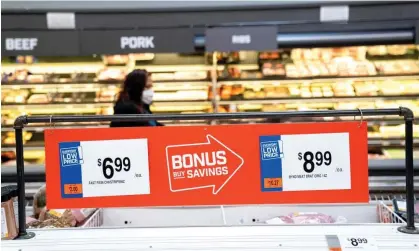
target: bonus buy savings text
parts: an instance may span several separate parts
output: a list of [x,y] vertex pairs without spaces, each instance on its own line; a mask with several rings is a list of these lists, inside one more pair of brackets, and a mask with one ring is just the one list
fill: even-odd
[[211,135],[207,135],[207,142],[192,144],[178,145],[168,146],[166,150],[167,154],[167,160],[169,176],[169,180],[171,191],[181,191],[208,188],[212,187],[214,194],[218,193],[236,173],[243,163],[243,159],[229,148]]

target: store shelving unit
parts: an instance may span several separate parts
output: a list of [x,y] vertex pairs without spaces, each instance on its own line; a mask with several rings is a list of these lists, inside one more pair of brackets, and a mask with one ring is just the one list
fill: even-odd
[[[13,75],[18,69],[26,69],[34,76],[22,78],[18,81],[19,76],[4,77],[2,84],[3,97],[2,102],[2,152],[14,151],[12,122],[15,117],[22,114],[112,114],[112,106],[123,80],[123,73],[135,68],[144,68],[153,73],[155,98],[152,109],[155,113],[194,113],[219,111],[226,112],[305,110],[328,109],[379,108],[404,106],[419,112],[419,63],[417,47],[400,45],[397,47],[379,47],[385,54],[391,49],[405,51],[406,55],[369,56],[368,51],[378,47],[350,47],[336,50],[344,56],[334,56],[352,62],[351,53],[362,59],[365,64],[374,66],[370,75],[359,76],[355,69],[351,72],[346,72],[351,76],[338,76],[343,72],[335,72],[336,76],[317,76],[289,77],[288,65],[294,65],[304,59],[291,59],[296,50],[302,55],[306,54],[312,58],[314,52],[320,56],[334,49],[306,49],[280,50],[272,53],[285,59],[266,59],[266,52],[243,52],[231,54],[219,54],[215,65],[211,62],[212,54],[185,55],[171,54],[147,54],[148,59],[143,61],[130,60],[114,65],[106,65],[111,60],[120,56],[97,58],[84,58],[86,62],[55,62],[41,62],[30,64],[9,63],[2,66],[2,73]],[[369,144],[372,154],[376,153],[384,165],[385,159],[403,158],[397,149],[403,147],[402,137],[404,132],[399,126],[403,121],[393,117],[366,118],[369,124]],[[43,164],[43,127],[29,127],[25,129],[28,136],[25,146],[26,159],[30,164]],[[410,64],[410,68],[389,71],[389,73],[379,71],[388,68],[401,60],[407,60]],[[230,121],[218,121],[219,124],[228,123],[253,123],[276,122],[263,119],[241,119]],[[206,125],[209,121],[163,121],[167,125]],[[106,123],[82,123],[53,125],[68,128],[87,126],[107,127]],[[116,71],[117,79],[99,79],[104,67],[111,71]],[[272,70],[266,67],[271,61],[280,67]],[[33,95],[41,96],[41,100],[30,100]],[[380,62],[387,62],[389,66],[383,68]],[[419,145],[418,137],[413,144]],[[306,76],[311,73],[304,69]],[[217,90],[216,96],[211,92]],[[271,75],[278,72],[282,75]],[[200,63],[195,65],[189,62]],[[419,137],[416,131],[415,136]]]

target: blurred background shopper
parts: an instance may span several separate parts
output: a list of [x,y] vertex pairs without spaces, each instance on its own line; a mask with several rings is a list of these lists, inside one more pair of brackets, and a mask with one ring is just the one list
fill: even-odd
[[[123,88],[118,97],[114,107],[114,114],[152,114],[150,108],[153,98],[154,93],[152,88],[153,84],[151,78],[151,74],[144,70],[138,69],[134,70],[127,75],[123,84]],[[110,126],[113,127],[126,127],[149,126],[161,126],[162,124],[156,121],[152,120],[153,121],[127,122],[112,122]]]

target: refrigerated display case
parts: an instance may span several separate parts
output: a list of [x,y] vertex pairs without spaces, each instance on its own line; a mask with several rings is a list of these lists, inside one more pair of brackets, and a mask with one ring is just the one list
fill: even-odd
[[[260,111],[264,112],[327,109],[355,109],[396,107],[403,106],[408,107],[416,113],[419,113],[419,48],[414,45],[351,46],[349,47],[281,49],[267,52],[245,51],[230,53],[202,53],[193,55],[152,53],[77,57],[32,57],[22,63],[22,59],[7,63],[7,58],[3,58],[2,76],[2,147],[3,167],[13,167],[14,135],[12,126],[15,117],[24,114],[33,115],[46,114],[50,115],[67,114],[112,114],[114,102],[122,86],[124,74],[135,68],[143,68],[151,72],[154,83],[155,96],[151,108],[154,113],[191,113]],[[370,160],[385,160],[400,159],[403,155],[403,121],[394,117],[367,118],[369,125]],[[43,129],[39,127],[27,127],[24,135],[25,151],[25,159],[28,163],[28,169],[33,165],[42,165],[44,161],[43,144]],[[219,124],[230,123],[251,123],[288,122],[262,119],[247,119],[231,121],[218,121]],[[166,126],[175,125],[208,124],[208,121],[164,121]],[[108,127],[107,123],[78,123],[53,125],[63,127],[95,126]],[[415,125],[415,145],[419,144],[419,131]],[[385,165],[384,162],[374,162],[375,165]]]
[[[369,203],[342,204],[334,205],[321,204],[311,205],[258,205],[230,206],[126,208],[110,208],[98,209],[80,228],[95,227],[94,229],[71,229],[53,230],[47,229],[37,230],[38,225],[27,230],[30,234],[36,234],[36,238],[23,241],[5,241],[2,247],[12,250],[28,246],[35,250],[47,250],[51,240],[57,240],[59,232],[79,243],[59,242],[55,249],[70,249],[82,243],[85,249],[95,248],[90,244],[96,244],[105,238],[114,242],[125,239],[131,243],[120,244],[118,249],[126,249],[145,244],[154,248],[166,248],[176,246],[180,248],[193,248],[201,249],[205,247],[234,248],[249,248],[254,245],[258,247],[263,246],[269,247],[273,245],[289,249],[313,248],[312,244],[302,244],[289,237],[293,229],[299,229],[298,238],[311,238],[319,250],[334,250],[339,247],[344,250],[349,247],[345,241],[352,238],[366,240],[363,244],[370,243],[368,247],[377,250],[391,248],[395,250],[416,248],[417,236],[395,231],[397,227],[402,227],[410,220],[405,220],[406,203],[414,203],[413,172],[407,172],[412,182],[405,185],[410,191],[406,197],[393,191],[388,195],[370,195]],[[314,112],[285,112],[275,114],[280,117],[335,116],[350,116],[357,115],[357,110],[323,111]],[[405,132],[410,135],[406,139],[406,149],[408,168],[413,170],[412,153],[412,112],[406,108],[405,120],[410,123],[410,129]],[[32,122],[61,121],[71,121],[77,117],[68,117],[28,116],[26,121],[22,116],[20,127]],[[364,111],[366,115],[389,114],[405,114],[400,109],[369,109]],[[240,113],[250,117],[265,117],[266,113]],[[275,239],[266,243],[269,231],[276,231]],[[96,116],[84,120],[112,120],[112,118]],[[223,234],[224,242],[216,243],[218,237],[212,230]],[[144,238],[139,242],[133,241],[133,236],[141,233]],[[159,242],[163,236],[170,236],[169,241]],[[180,243],[178,238],[189,238],[189,241]],[[234,239],[248,238],[245,244]],[[234,118],[234,112],[223,118]],[[182,115],[173,116],[173,119],[182,119]],[[215,116],[205,115],[209,119],[215,119]],[[362,157],[361,153],[354,153],[354,156]],[[368,193],[368,188],[364,185],[364,192]],[[22,235],[23,239],[34,235]],[[335,246],[330,246],[331,238],[334,242]],[[158,181],[165,182],[159,175]],[[359,129],[357,122],[352,124]],[[53,225],[55,229],[63,227]],[[358,135],[365,139],[366,135]],[[159,232],[154,233],[152,228]],[[391,198],[399,196],[396,200]],[[19,176],[22,183],[23,177]],[[315,230],[315,234],[309,232]],[[381,238],[383,234],[387,237]],[[88,158],[85,154],[84,159]]]

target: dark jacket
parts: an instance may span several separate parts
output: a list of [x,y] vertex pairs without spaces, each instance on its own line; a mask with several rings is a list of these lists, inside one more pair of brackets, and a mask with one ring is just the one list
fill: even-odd
[[[130,101],[119,101],[115,104],[114,109],[114,114],[152,114],[149,105],[144,105],[143,107],[143,111],[140,110],[136,104]],[[136,122],[111,122],[110,127],[132,127],[151,126],[162,126],[162,124],[157,122],[158,121],[138,121]]]
[[[143,107],[146,113],[149,114],[153,114],[150,109],[150,105],[144,104],[143,103]],[[154,120],[155,126],[163,126],[165,125],[157,121],[155,121]]]

